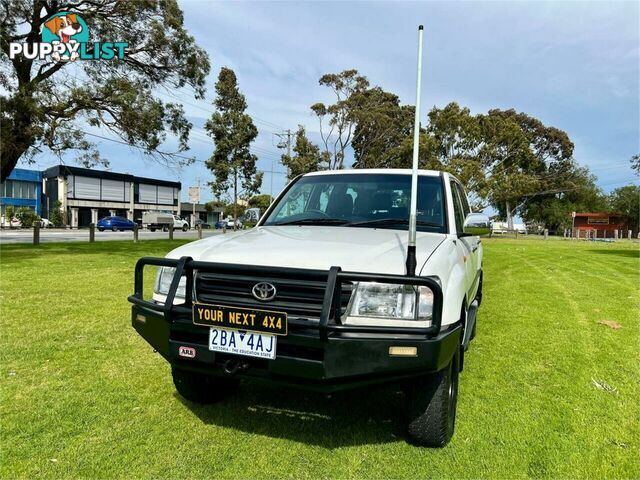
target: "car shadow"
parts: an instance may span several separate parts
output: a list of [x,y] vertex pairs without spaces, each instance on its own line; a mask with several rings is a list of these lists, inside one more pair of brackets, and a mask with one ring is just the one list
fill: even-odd
[[176,392],[175,396],[204,423],[270,437],[286,439],[331,449],[339,447],[396,442],[404,437],[402,417],[404,397],[397,387],[381,387],[353,390],[328,396],[318,393],[285,388],[244,380],[235,394],[218,403],[211,405],[200,405],[187,401]]
[[612,250],[604,249],[592,249],[588,251],[590,252],[615,256],[621,256],[635,258],[640,258],[640,247],[635,249],[610,249]]

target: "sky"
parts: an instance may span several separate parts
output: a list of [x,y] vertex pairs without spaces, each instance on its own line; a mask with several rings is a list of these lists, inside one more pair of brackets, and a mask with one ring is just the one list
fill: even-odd
[[[320,142],[317,120],[308,107],[318,101],[331,102],[330,92],[317,84],[320,75],[355,68],[373,84],[399,95],[403,104],[415,104],[417,25],[425,24],[425,37],[423,63],[422,122],[431,106],[442,107],[453,101],[470,108],[473,113],[483,113],[493,108],[516,109],[540,119],[543,123],[565,130],[575,144],[575,160],[591,169],[604,192],[638,181],[629,166],[631,156],[640,152],[640,2],[236,2],[181,1],[187,29],[209,55],[212,66],[205,100],[196,100],[189,88],[159,91],[159,96],[166,101],[181,101],[194,128],[187,155],[196,157],[199,162],[179,170],[170,170],[144,158],[140,151],[108,141],[98,142],[102,155],[110,160],[110,170],[183,182],[183,201],[189,186],[208,182],[213,178],[202,162],[210,157],[214,146],[201,127],[212,112],[213,86],[221,66],[233,68],[259,133],[253,147],[259,169],[265,171],[262,192],[276,194],[284,187],[285,177],[275,134],[304,124],[311,139]],[[42,153],[36,166],[44,168],[58,163],[58,158]],[[203,188],[202,201],[213,199],[209,189]],[[62,161],[73,165],[71,152]]]

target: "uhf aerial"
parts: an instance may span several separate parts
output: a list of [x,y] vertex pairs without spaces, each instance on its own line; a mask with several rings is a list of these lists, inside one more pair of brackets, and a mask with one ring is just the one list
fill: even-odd
[[418,171],[420,116],[421,86],[422,64],[423,26],[421,24],[418,29],[418,50],[417,73],[416,98],[414,125],[413,150],[411,188],[411,196],[408,239],[406,266],[406,272],[408,276],[415,276],[416,264],[416,241],[417,219],[417,203]]

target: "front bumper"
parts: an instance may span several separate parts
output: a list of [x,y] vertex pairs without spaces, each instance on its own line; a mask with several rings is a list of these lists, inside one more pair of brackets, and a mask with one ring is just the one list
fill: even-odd
[[[187,277],[187,292],[191,291],[193,270],[215,269],[221,265],[195,262],[188,258],[177,260],[147,258],[139,261],[136,267],[136,293],[128,298],[132,303],[132,325],[145,340],[174,366],[215,375],[233,375],[256,378],[327,393],[377,383],[394,382],[440,370],[450,363],[460,344],[461,326],[457,326],[440,331],[440,318],[442,307],[442,291],[435,280],[427,278],[341,272],[339,268],[333,267],[327,274],[326,294],[320,321],[301,320],[289,321],[289,335],[279,337],[275,361],[214,352],[208,349],[209,328],[192,324],[191,303],[172,305],[179,280],[183,274]],[[426,285],[434,290],[434,318],[431,328],[403,328],[348,326],[340,324],[336,303],[341,282],[354,279]],[[165,305],[142,300],[142,270],[145,265],[171,266],[177,269]],[[416,347],[416,356],[390,356],[390,347]],[[193,353],[189,358],[179,354],[181,347]],[[291,269],[291,276],[304,275],[308,272]]]

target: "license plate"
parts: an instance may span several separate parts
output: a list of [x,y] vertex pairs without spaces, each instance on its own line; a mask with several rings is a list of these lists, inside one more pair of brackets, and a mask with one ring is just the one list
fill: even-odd
[[242,331],[211,328],[209,338],[209,350],[213,351],[267,359],[275,359],[276,351],[277,337],[273,335]]
[[193,323],[197,325],[207,326],[215,328],[232,329],[277,335],[287,335],[287,314],[282,312],[235,307],[195,303],[193,306]]

